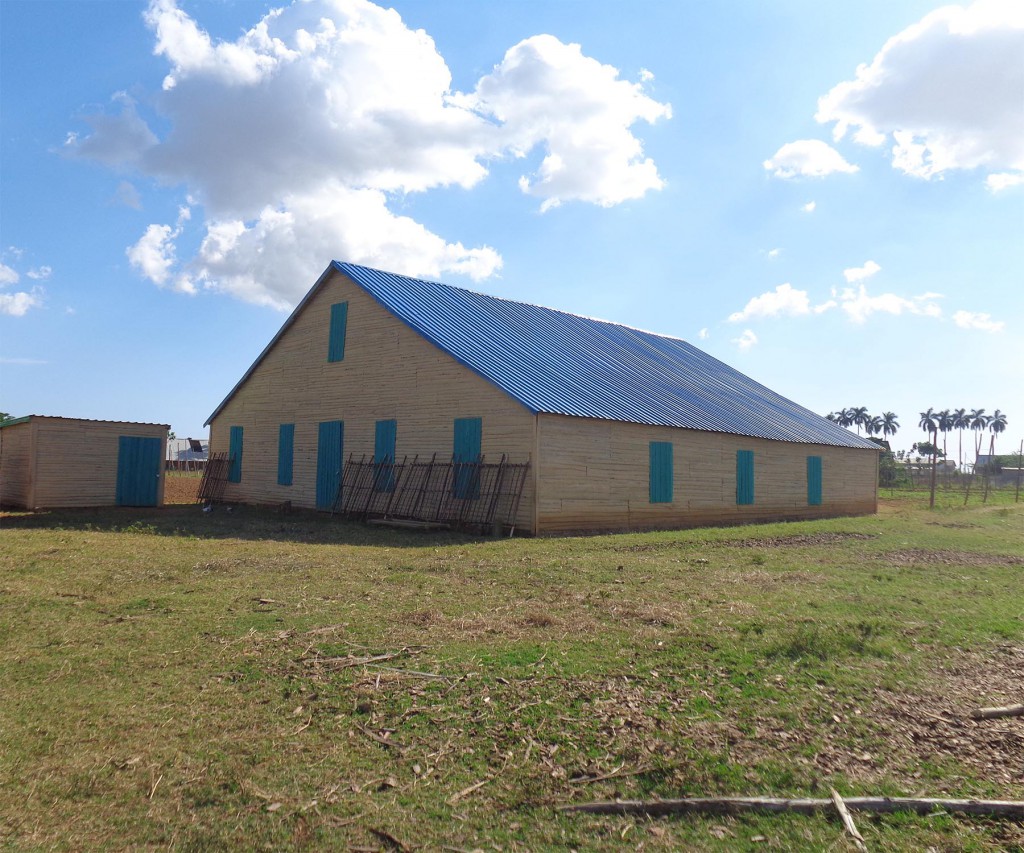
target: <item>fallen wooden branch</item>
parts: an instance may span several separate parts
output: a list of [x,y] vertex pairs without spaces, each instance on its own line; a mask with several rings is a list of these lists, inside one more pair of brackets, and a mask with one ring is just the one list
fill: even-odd
[[364,666],[379,669],[397,674],[430,679],[437,679],[451,681],[455,680],[454,677],[436,673],[432,673],[398,668],[374,663],[368,663]]
[[616,778],[621,778],[645,774],[651,771],[652,767],[644,767],[630,771],[622,772],[624,765],[621,765],[614,770],[604,774],[592,776],[585,776],[572,778],[568,780],[569,784],[578,785],[589,784],[600,781]]
[[447,801],[449,805],[453,805],[461,799],[469,794],[482,787],[490,781],[490,777],[476,783],[452,795]]
[[385,830],[370,827],[368,831],[382,841],[387,849],[399,851],[399,853],[412,853],[413,848]]
[[1001,707],[996,707],[982,708],[972,711],[971,716],[974,719],[979,720],[1018,716],[1024,716],[1024,704],[1019,704]]
[[357,724],[356,728],[366,736],[383,746],[395,750],[400,753],[406,752],[406,747],[390,739],[379,735]]
[[831,798],[848,834],[853,838],[856,847],[862,851],[866,851],[867,848],[863,838],[858,830],[842,797],[834,788],[830,789]]
[[383,661],[391,660],[409,654],[417,654],[418,652],[409,648],[404,648],[399,651],[364,657],[358,657],[350,655],[340,657],[322,658],[315,657],[304,661],[307,666],[326,666],[335,669],[342,669],[350,667],[371,665]]
[[[718,798],[692,798],[650,801],[637,801],[625,800],[564,805],[559,807],[560,811],[599,814],[638,815],[658,816],[676,814],[698,814],[731,815],[747,813],[773,813],[788,812],[811,814],[836,808],[831,799],[748,797],[722,797]],[[879,813],[912,812],[919,814],[928,814],[940,809],[956,814],[984,815],[1024,821],[1024,801],[976,800],[928,798],[848,797],[843,800],[849,810]]]

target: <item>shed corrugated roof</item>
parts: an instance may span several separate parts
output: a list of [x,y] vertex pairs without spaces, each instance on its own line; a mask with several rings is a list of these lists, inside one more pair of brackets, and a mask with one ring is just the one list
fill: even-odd
[[169,430],[171,425],[146,422],[95,419],[31,414],[0,422],[0,428],[7,427],[36,420],[75,422],[81,423],[114,424],[132,426],[157,426]]
[[[785,398],[680,339],[432,282],[335,260],[237,386],[236,391],[334,268],[344,274],[387,310],[434,344],[533,412],[713,431],[762,438],[878,450],[877,446]],[[210,417],[211,421],[233,394],[234,389]]]

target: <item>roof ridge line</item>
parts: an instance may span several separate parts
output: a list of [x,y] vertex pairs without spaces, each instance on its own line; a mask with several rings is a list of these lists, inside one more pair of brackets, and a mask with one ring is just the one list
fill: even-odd
[[461,287],[430,279],[400,273],[396,273],[352,262],[333,260],[332,264],[341,270],[345,267],[354,267],[383,275],[396,276],[413,281],[467,293],[498,301],[551,312],[575,318],[603,324],[668,340],[678,341],[691,345],[690,341],[680,337],[653,331],[615,321],[521,300],[491,294],[465,287]]

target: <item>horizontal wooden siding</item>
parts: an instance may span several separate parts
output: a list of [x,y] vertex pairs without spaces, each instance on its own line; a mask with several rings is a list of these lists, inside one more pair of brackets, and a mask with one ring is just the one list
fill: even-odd
[[[549,415],[538,417],[539,474],[538,531],[542,533],[682,527],[781,519],[863,514],[876,511],[877,454],[872,451],[755,439],[718,433]],[[651,442],[672,443],[674,459],[671,502],[655,503],[651,501]],[[743,450],[754,453],[753,505],[737,505],[737,452]],[[822,504],[808,506],[807,455],[822,457]]]

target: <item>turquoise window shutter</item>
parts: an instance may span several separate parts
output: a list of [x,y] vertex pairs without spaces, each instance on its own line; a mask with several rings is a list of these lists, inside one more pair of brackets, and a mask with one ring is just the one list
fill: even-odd
[[649,494],[651,503],[671,503],[673,499],[673,446],[671,442],[657,442],[651,441],[649,447]]
[[375,450],[374,455],[375,477],[375,490],[380,491],[393,492],[395,487],[394,465],[395,461],[397,430],[397,420],[382,420],[375,423]]
[[822,501],[822,458],[819,456],[807,456],[807,500],[809,505],[816,506],[821,505]]
[[754,452],[749,450],[738,450],[737,454],[736,475],[736,504],[741,505],[754,505]]
[[482,418],[459,418],[454,421],[453,457],[454,469],[453,496],[460,499],[476,499],[479,495],[479,472],[477,466],[481,455],[482,439]]
[[277,481],[279,485],[286,486],[292,485],[293,473],[294,434],[295,424],[280,424],[279,429],[278,460],[278,468]]
[[331,306],[328,357],[328,362],[339,362],[344,359],[346,338],[348,302],[334,304]]
[[243,427],[239,426],[231,426],[229,433],[229,460],[228,481],[235,483],[241,482],[243,446]]

